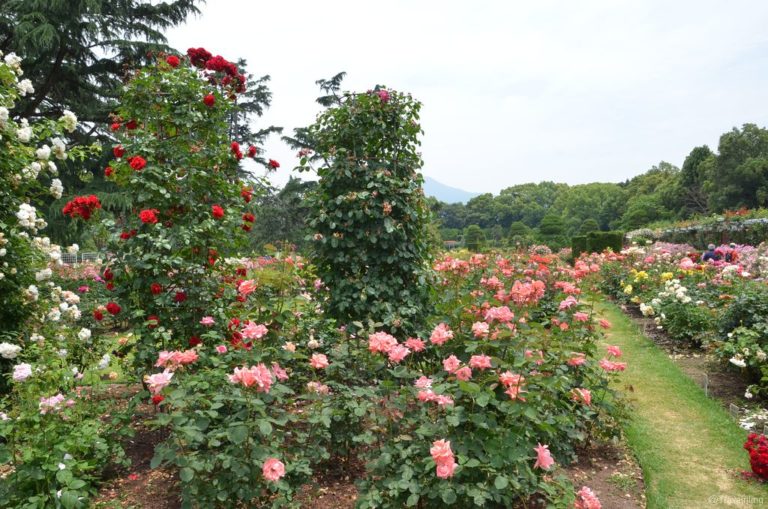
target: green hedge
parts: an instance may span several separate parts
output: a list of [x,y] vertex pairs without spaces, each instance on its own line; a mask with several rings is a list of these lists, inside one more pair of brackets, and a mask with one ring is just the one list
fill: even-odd
[[596,252],[601,252],[608,248],[615,252],[621,251],[623,247],[623,241],[624,233],[620,231],[594,231],[584,235],[575,236],[571,238],[572,257],[577,258],[583,252],[591,253]]
[[572,257],[575,259],[579,257],[581,253],[588,252],[587,243],[587,236],[585,235],[572,236],[571,241]]

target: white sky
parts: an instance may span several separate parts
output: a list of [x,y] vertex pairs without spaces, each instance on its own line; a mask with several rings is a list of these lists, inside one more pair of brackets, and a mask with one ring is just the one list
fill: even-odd
[[[768,125],[768,1],[650,0],[536,0],[526,1],[338,0],[306,1],[207,0],[199,17],[168,33],[170,45],[184,51],[191,46],[202,47],[231,60],[246,58],[253,75],[271,74],[272,105],[258,125],[283,125],[286,133],[312,122],[321,107],[314,102],[320,91],[313,82],[346,70],[345,90],[365,91],[378,84],[411,93],[425,104],[422,111],[424,174],[452,186],[475,192],[495,192],[515,184],[548,180],[573,184],[597,181],[616,182],[631,178],[663,160],[679,165],[694,146],[708,143],[715,150],[720,134],[746,122]],[[282,164],[272,181],[284,183],[297,160],[293,152],[275,136],[267,145],[268,155]]]

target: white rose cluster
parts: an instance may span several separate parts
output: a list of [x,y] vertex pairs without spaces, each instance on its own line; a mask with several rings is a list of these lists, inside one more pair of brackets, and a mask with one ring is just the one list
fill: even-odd
[[11,344],[3,341],[0,345],[0,357],[7,359],[12,359],[16,358],[21,351],[22,350],[20,346]]
[[56,178],[52,180],[50,188],[51,195],[56,199],[62,198],[63,192],[63,185],[60,179]]

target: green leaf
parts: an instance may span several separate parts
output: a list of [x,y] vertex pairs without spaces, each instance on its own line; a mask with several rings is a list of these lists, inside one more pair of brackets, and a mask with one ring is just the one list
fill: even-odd
[[408,507],[412,507],[416,506],[420,498],[418,494],[411,494],[406,501],[406,506]]
[[230,441],[235,444],[239,444],[244,442],[248,435],[249,431],[246,425],[239,425],[229,428],[227,435]]
[[494,485],[496,489],[501,490],[505,489],[508,485],[508,480],[506,476],[500,475],[498,476],[497,476],[495,480]]
[[72,472],[70,470],[66,469],[61,469],[63,470],[59,470],[56,474],[56,478],[60,483],[64,484],[68,484],[73,478]]
[[258,426],[259,426],[259,430],[263,436],[269,436],[272,432],[273,428],[269,421],[265,420],[260,420]]
[[442,497],[441,497],[444,503],[448,505],[452,505],[456,500],[457,498],[456,494],[453,489],[449,489],[447,490],[442,492]]
[[67,491],[63,492],[60,498],[60,502],[65,509],[74,509],[78,504],[78,499],[77,492],[73,491]]
[[182,468],[180,471],[180,479],[184,482],[190,482],[194,477],[194,471],[190,468]]

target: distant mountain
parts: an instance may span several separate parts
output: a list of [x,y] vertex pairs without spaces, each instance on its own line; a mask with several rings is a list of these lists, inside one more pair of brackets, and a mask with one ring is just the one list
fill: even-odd
[[435,197],[440,201],[447,203],[465,203],[472,198],[482,193],[475,193],[452,187],[444,184],[425,175],[424,191],[427,196]]

